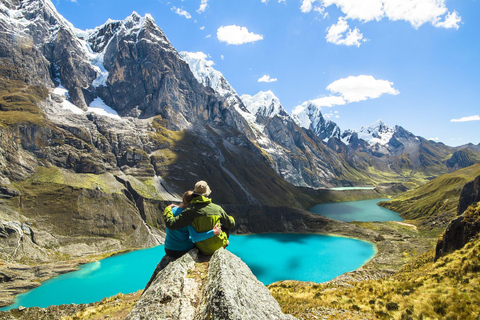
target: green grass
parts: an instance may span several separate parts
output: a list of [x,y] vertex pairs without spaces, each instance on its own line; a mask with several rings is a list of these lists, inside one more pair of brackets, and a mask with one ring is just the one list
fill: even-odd
[[423,221],[427,219],[435,218],[437,216],[442,219],[448,221],[455,216],[460,194],[463,187],[466,183],[473,180],[476,176],[480,175],[480,162],[474,165],[451,173],[445,174],[413,190],[408,191],[395,197],[391,200],[387,202],[382,202],[381,205],[391,210],[401,213],[402,218],[409,220]]
[[42,86],[34,85],[26,85],[24,81],[17,79],[21,78],[17,73],[15,67],[11,67],[3,64],[0,67],[0,127],[7,127],[21,123],[26,124],[32,124],[43,125],[46,121],[43,113],[36,104],[46,99],[48,95],[48,89]]
[[321,307],[359,311],[374,315],[381,319],[477,319],[480,315],[480,239],[476,238],[462,249],[441,258],[437,262],[433,261],[433,250],[419,256],[393,276],[387,279],[356,282],[350,282],[348,286],[338,286],[331,284],[315,284],[290,281],[276,283],[269,286],[270,291],[279,302],[284,312],[301,316],[303,312],[308,313],[308,309]]
[[103,192],[121,194],[124,186],[117,181],[113,175],[109,173],[99,174],[93,174],[75,173],[51,166],[53,167],[37,167],[34,175],[23,181],[14,183],[13,186],[19,189],[29,189],[31,185],[46,184],[70,186],[74,188],[93,189],[101,190]]

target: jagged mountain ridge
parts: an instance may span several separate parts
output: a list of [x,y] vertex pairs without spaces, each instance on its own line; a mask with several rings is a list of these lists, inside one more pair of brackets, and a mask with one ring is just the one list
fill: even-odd
[[[8,185],[22,196],[8,196],[3,205],[6,221],[35,222],[34,202],[48,203],[57,197],[62,198],[54,212],[89,222],[71,225],[74,231],[57,228],[55,219],[50,219],[48,206],[42,209],[46,224],[36,226],[37,243],[52,244],[69,254],[115,250],[160,241],[155,231],[164,227],[158,217],[158,204],[176,199],[198,179],[205,179],[211,184],[216,202],[227,204],[250,204],[281,205],[302,208],[313,199],[291,184],[314,187],[375,183],[385,178],[370,171],[371,158],[343,145],[344,151],[326,145],[314,131],[302,128],[290,117],[280,112],[259,117],[251,114],[236,93],[227,89],[225,93],[209,86],[218,83],[228,89],[226,80],[206,82],[198,81],[195,75],[150,16],[140,17],[136,12],[122,21],[109,20],[104,25],[87,32],[76,29],[57,12],[50,0],[2,0],[0,8],[1,30],[1,54],[0,75],[2,79],[0,115],[1,142],[0,155],[0,177],[2,185]],[[123,222],[115,214],[127,202],[131,207],[131,218],[125,219],[120,238],[127,237],[128,241],[105,242],[105,247],[98,248],[90,241],[81,240],[86,237],[115,237],[114,225]],[[99,222],[89,212],[97,210],[95,198],[110,199],[105,202],[114,209],[102,209],[104,223],[102,228],[86,228]],[[91,112],[92,102],[99,99],[117,112],[119,117],[110,117]],[[86,249],[79,253],[68,245],[82,242]],[[59,242],[53,241],[48,235],[54,229]],[[68,95],[57,94],[55,90],[64,87]]]
[[[300,147],[303,152],[313,151],[314,157],[323,158],[312,150],[321,150],[323,154],[332,159],[341,159],[343,169],[338,169],[322,165],[323,172],[329,172],[333,170],[339,179],[348,175],[347,180],[374,184],[385,179],[378,177],[387,175],[393,181],[409,181],[415,186],[444,173],[470,165],[479,156],[474,147],[469,148],[473,154],[466,159],[462,157],[463,161],[455,161],[458,157],[449,160],[459,148],[453,148],[416,136],[400,126],[388,127],[383,121],[379,120],[373,124],[362,128],[357,132],[350,129],[343,131],[333,121],[325,119],[320,108],[313,100],[295,108],[291,115],[287,113],[276,96],[271,92],[260,92],[254,96],[244,95],[240,97],[250,113],[241,113],[250,125],[253,130],[263,134],[262,138],[257,138],[258,145],[274,159],[276,171],[289,181],[298,185],[300,181],[292,179],[277,164],[285,160],[274,156],[282,147],[294,151],[294,143],[288,143],[286,132],[292,132],[289,128],[303,128],[306,135],[317,142],[317,146],[313,148],[306,142],[309,138],[302,138],[300,142],[295,142],[295,146],[309,146],[305,148]],[[228,84],[221,89],[221,94],[239,97],[223,76],[211,66],[199,70],[198,66],[202,64],[202,57],[186,59],[197,79],[204,84],[216,83]],[[361,176],[361,172],[369,171],[369,179],[349,175],[352,171]],[[322,144],[330,147],[322,150]],[[337,152],[336,156],[331,154],[331,150]],[[213,90],[220,92],[214,85]],[[277,148],[271,148],[276,144]]]
[[[248,113],[241,100],[237,106],[196,80],[188,65],[168,42],[151,17],[141,17],[134,13],[122,21],[110,21],[96,29],[86,32],[77,30],[57,13],[49,0],[8,1],[2,0],[0,8],[0,79],[0,184],[9,188],[1,191],[0,215],[3,229],[0,254],[5,260],[25,263],[53,261],[113,252],[157,244],[162,241],[164,226],[159,212],[166,203],[176,200],[199,179],[207,180],[212,188],[214,201],[221,204],[268,205],[304,209],[308,204],[317,203],[316,196],[308,195],[285,180],[273,170],[275,162],[249,138],[256,135],[240,112]],[[285,167],[285,174],[297,179],[300,185],[335,183],[335,175],[331,173],[316,178],[300,163],[295,165],[304,170],[301,175],[288,167],[289,163]],[[294,151],[303,162],[303,139],[308,138],[304,130],[293,126],[289,138],[299,145]],[[119,115],[112,116],[92,112],[92,102],[101,100]],[[290,160],[292,151],[284,148],[281,159]],[[29,236],[11,226],[23,226]],[[324,167],[332,167],[324,156]],[[327,149],[318,142],[319,152]],[[306,159],[312,167],[316,160]]]
[[[253,132],[253,136],[249,137],[268,157],[269,163],[282,178],[295,185],[300,186],[316,187],[337,185],[350,178],[358,180],[369,181],[371,179],[353,168],[340,157],[326,147],[316,135],[299,127],[281,105],[272,92],[262,93],[252,97],[245,95],[240,97],[220,72],[213,68],[211,62],[207,61],[204,56],[194,53],[182,53],[183,58],[189,63],[191,69],[198,81],[206,85],[211,84],[213,89],[217,96],[222,96],[231,103],[248,124]],[[353,172],[361,178],[355,177],[350,173]]]

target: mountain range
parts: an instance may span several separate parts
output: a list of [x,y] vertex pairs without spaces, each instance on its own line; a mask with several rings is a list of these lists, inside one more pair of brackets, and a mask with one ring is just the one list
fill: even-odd
[[[333,122],[326,119],[314,103],[303,106],[290,115],[272,92],[261,92],[253,96],[239,95],[222,75],[201,53],[177,52],[150,15],[142,17],[135,12],[123,20],[111,20],[92,30],[80,31],[59,14],[50,0],[0,0],[0,178],[1,192],[0,213],[5,229],[24,240],[26,248],[53,248],[58,256],[77,256],[156,244],[162,239],[163,222],[159,217],[159,205],[176,200],[198,180],[206,180],[211,185],[215,202],[228,205],[277,206],[302,209],[322,200],[318,193],[305,190],[343,186],[374,186],[383,183],[401,183],[408,187],[417,186],[441,174],[467,166],[480,160],[480,146],[469,145],[454,148],[419,137],[399,126],[389,128],[381,121],[360,131],[342,130]],[[7,259],[32,259],[27,249],[20,258],[16,242],[12,240],[3,252]],[[37,249],[37,259],[52,260],[49,254]]]

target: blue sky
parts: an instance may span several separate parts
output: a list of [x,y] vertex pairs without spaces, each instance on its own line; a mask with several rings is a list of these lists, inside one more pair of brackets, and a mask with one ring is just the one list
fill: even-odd
[[261,91],[271,90],[279,99],[288,112],[308,101],[313,100],[322,107],[322,113],[339,125],[341,129],[357,129],[381,119],[389,126],[400,125],[415,134],[453,146],[480,142],[480,0],[361,0],[144,0],[140,1],[122,0],[52,0],[58,11],[77,28],[84,30],[101,25],[108,19],[122,20],[135,11],[141,15],[150,14],[178,51],[204,52],[214,64],[214,68],[221,72],[238,93],[253,95]]

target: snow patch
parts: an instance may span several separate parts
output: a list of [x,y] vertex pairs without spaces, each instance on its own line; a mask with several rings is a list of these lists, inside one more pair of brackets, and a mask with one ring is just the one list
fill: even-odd
[[96,99],[91,102],[88,108],[88,112],[91,112],[99,115],[106,116],[107,116],[114,119],[120,120],[122,119],[115,110],[110,107],[107,105],[105,103],[101,98],[97,97]]
[[81,109],[76,106],[68,100],[69,97],[67,89],[60,85],[53,90],[53,93],[63,97],[64,100],[62,101],[61,105],[63,109],[68,110],[75,114],[84,114],[85,112]]
[[295,122],[297,125],[306,129],[310,128],[312,122],[310,118],[305,110],[308,107],[301,105],[296,107],[295,107],[292,112],[292,117]]

